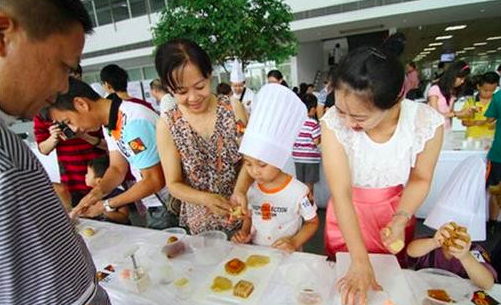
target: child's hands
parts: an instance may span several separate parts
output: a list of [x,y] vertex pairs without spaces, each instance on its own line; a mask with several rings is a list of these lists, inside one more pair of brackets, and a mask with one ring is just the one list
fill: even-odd
[[250,233],[243,230],[240,230],[236,233],[235,233],[231,239],[232,242],[237,243],[248,243],[251,241],[252,237]]
[[449,224],[444,224],[436,231],[434,236],[433,239],[435,243],[436,248],[442,247],[446,239],[450,238],[450,234],[448,230],[453,230],[453,227]]
[[275,241],[271,246],[277,249],[283,250],[289,253],[295,252],[296,251],[296,247],[291,237],[285,237]]
[[452,247],[451,245],[448,250],[451,255],[455,258],[461,261],[462,260],[466,258],[470,253],[471,241],[470,236],[466,233],[459,233],[460,237],[455,239],[454,239]]

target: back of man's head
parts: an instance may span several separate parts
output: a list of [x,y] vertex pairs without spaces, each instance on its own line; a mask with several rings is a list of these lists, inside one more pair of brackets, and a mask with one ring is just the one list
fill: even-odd
[[30,38],[34,40],[41,40],[52,34],[59,33],[66,33],[72,28],[68,25],[75,24],[81,24],[85,33],[91,33],[93,28],[92,21],[81,0],[0,0],[0,10],[10,16],[19,26],[25,30]]
[[111,64],[106,66],[101,70],[100,74],[100,78],[103,83],[107,83],[111,86],[114,91],[122,92],[126,92],[127,90],[128,75],[126,71],[122,68],[115,64]]
[[60,110],[68,110],[75,111],[74,100],[76,98],[86,98],[92,101],[97,101],[102,97],[92,89],[89,85],[82,81],[71,77],[69,79],[69,88],[67,93],[58,95],[55,102],[51,107]]

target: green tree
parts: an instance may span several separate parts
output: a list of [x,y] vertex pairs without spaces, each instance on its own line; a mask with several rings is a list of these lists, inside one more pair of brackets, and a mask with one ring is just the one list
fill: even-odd
[[153,36],[154,44],[158,46],[169,40],[176,38],[185,38],[193,40],[206,50],[214,63],[223,67],[225,62],[235,57],[241,59],[243,67],[251,61],[257,61],[262,62],[272,60],[281,62],[296,54],[296,39],[290,28],[290,23],[293,19],[290,7],[280,0],[171,0],[162,13],[159,21],[153,29]]

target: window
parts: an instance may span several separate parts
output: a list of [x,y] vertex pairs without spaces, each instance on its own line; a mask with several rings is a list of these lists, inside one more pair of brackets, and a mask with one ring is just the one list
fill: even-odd
[[136,17],[140,16],[145,15],[147,14],[147,10],[146,1],[148,0],[129,0],[132,17]]
[[111,12],[111,8],[110,8],[108,0],[94,0],[98,24],[99,25],[103,25],[107,24],[112,23]]
[[144,77],[146,80],[158,78],[158,75],[156,70],[154,66],[146,66],[148,67],[144,67],[143,70]]
[[129,81],[136,81],[144,79],[142,77],[141,69],[139,68],[135,68],[133,69],[127,69],[127,72],[129,76]]
[[166,7],[166,1],[164,0],[147,0],[150,2],[151,10],[152,12],[156,12],[161,11]]
[[94,13],[93,5],[92,1],[87,1],[83,3],[85,8],[87,11],[91,19],[92,23],[92,24],[95,28],[96,24],[96,17]]
[[113,20],[116,22],[130,18],[129,12],[129,8],[126,0],[110,0],[113,16]]

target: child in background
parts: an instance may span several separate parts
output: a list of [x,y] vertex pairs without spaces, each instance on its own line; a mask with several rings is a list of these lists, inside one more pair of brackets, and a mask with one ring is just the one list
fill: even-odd
[[493,234],[495,233],[498,222],[497,220],[499,216],[501,203],[501,125],[501,89],[493,95],[492,100],[484,116],[488,118],[489,123],[496,123],[496,131],[494,135],[494,140],[487,156],[489,163],[489,171],[487,180],[487,184],[489,187],[489,191],[491,194],[489,202],[489,210],[488,233]]
[[455,223],[447,223],[438,229],[432,238],[425,238],[414,240],[408,245],[407,254],[409,257],[409,266],[413,266],[417,270],[425,268],[437,268],[449,271],[458,275],[464,278],[470,278],[475,285],[482,289],[487,290],[491,288],[497,277],[496,272],[490,263],[490,259],[487,253],[480,245],[472,244],[470,237],[466,230],[460,231]]
[[[98,185],[101,179],[104,175],[109,166],[109,159],[106,155],[89,161],[85,178],[86,185],[92,188]],[[121,206],[113,212],[105,212],[94,219],[101,220],[113,222],[123,224],[129,224],[129,210],[127,206]],[[123,190],[117,188],[105,197],[104,196],[103,200],[117,196],[124,192]]]
[[316,207],[308,198],[308,187],[284,171],[291,155],[294,142],[306,117],[306,110],[304,105],[294,92],[283,86],[276,84],[268,84],[261,89],[257,96],[257,100],[239,151],[244,155],[244,165],[243,169],[254,181],[247,193],[248,204],[250,217],[245,217],[242,228],[233,236],[232,241],[239,243],[247,243],[251,241],[255,245],[269,246],[289,252],[300,250],[305,243],[314,235],[318,228],[319,221],[316,212]]
[[293,156],[295,164],[296,174],[297,179],[307,185],[309,189],[309,199],[312,203],[314,200],[314,183],[319,182],[319,170],[321,158],[321,154],[318,146],[320,143],[320,126],[318,122],[315,118],[317,103],[317,98],[312,94],[306,94],[303,99],[308,111],[308,118],[304,123],[294,144],[293,152]]
[[466,101],[463,106],[463,110],[473,109],[473,112],[464,111],[471,114],[461,118],[463,125],[467,127],[466,136],[469,137],[478,139],[485,138],[492,138],[494,135],[495,123],[489,121],[485,114],[491,102],[494,93],[497,87],[499,80],[499,75],[494,72],[488,72],[480,76],[478,84],[477,83],[478,94]]

